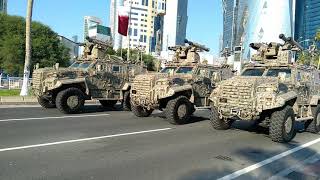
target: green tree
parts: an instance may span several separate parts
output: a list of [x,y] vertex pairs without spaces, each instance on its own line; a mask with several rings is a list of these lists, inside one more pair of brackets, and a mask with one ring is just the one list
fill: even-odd
[[[0,69],[11,75],[19,76],[23,76],[23,71],[25,55],[25,19],[21,17],[15,16],[11,16],[0,13]],[[31,67],[37,63],[39,63],[41,67],[52,66],[56,63],[60,63],[61,66],[65,66],[69,65],[69,49],[62,45],[56,33],[49,28],[49,27],[38,22],[32,22],[32,30],[31,34],[32,38],[32,49],[31,60],[32,62]]]
[[[158,69],[155,67],[156,63],[157,60],[151,55],[143,53],[142,56],[143,61],[149,71],[154,71]],[[130,52],[130,61],[135,63],[139,63],[141,60],[141,55],[139,51],[135,49],[131,49]],[[124,61],[127,61],[127,49],[122,49],[122,57]],[[116,55],[120,56],[121,58],[121,49],[119,49],[116,51]]]

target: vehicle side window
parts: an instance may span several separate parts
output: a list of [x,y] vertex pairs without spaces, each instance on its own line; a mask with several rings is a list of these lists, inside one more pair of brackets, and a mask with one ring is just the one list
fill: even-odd
[[207,76],[207,72],[206,69],[199,69],[198,74],[199,76],[203,76],[203,77]]
[[121,71],[121,67],[117,65],[113,65],[115,66],[112,66],[112,72],[116,73],[120,73]]
[[243,71],[241,76],[262,76],[265,70],[266,69],[260,69],[256,68],[258,69],[247,69],[244,71]]

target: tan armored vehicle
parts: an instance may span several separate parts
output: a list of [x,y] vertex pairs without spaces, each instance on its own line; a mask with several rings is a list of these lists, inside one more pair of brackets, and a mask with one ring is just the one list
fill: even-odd
[[224,79],[231,77],[233,74],[232,70],[227,66],[216,66],[201,64],[198,52],[203,51],[210,51],[203,46],[187,41],[185,42],[190,45],[185,47],[179,46],[170,49],[176,52],[172,63],[167,65],[161,73],[152,73],[136,76],[132,83],[131,96],[132,112],[139,117],[147,117],[152,113],[154,109],[165,110],[166,118],[173,124],[183,124],[188,123],[191,116],[195,110],[194,106],[199,107],[209,106],[209,96],[211,92],[215,87],[215,83]]
[[45,108],[52,108],[57,107],[62,113],[78,113],[84,105],[85,100],[95,99],[100,101],[103,106],[110,107],[114,106],[119,101],[121,101],[125,110],[130,110],[130,82],[134,77],[136,75],[146,71],[143,66],[124,62],[121,58],[107,54],[106,49],[111,45],[94,39],[90,39],[84,44],[84,55],[76,60],[69,68],[59,68],[57,64],[54,68],[36,68],[33,73],[33,84],[32,86],[33,92],[37,97],[40,105]]
[[290,38],[286,38],[283,34],[279,37],[286,42],[284,44],[270,43],[271,44],[254,43],[249,46],[259,52],[251,58],[255,63],[246,66],[240,75],[221,82],[215,90],[211,93],[210,99],[212,102],[212,108],[210,120],[213,128],[220,130],[225,130],[230,128],[231,123],[235,120],[254,121],[259,125],[269,128],[269,133],[272,140],[276,142],[287,142],[292,140],[296,134],[295,125],[297,121],[301,121],[305,123],[306,130],[313,133],[318,133],[320,129],[320,107],[319,103],[320,93],[320,86],[319,71],[313,67],[306,67],[291,63],[294,51],[301,49],[300,45]]

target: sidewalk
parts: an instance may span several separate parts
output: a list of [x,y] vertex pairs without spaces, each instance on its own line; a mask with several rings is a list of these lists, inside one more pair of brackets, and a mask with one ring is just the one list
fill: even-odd
[[[38,103],[37,98],[32,96],[20,97],[22,96],[0,96],[0,105],[37,105]],[[89,100],[85,102],[91,104],[99,104],[99,102],[95,100]]]

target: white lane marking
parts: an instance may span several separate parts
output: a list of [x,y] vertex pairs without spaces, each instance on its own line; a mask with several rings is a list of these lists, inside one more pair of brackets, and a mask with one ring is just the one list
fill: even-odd
[[110,138],[118,137],[123,136],[134,135],[148,133],[163,131],[171,130],[173,128],[164,128],[162,129],[157,129],[142,131],[127,133],[118,134],[103,136],[87,138],[71,140],[63,141],[48,143],[31,145],[15,147],[0,149],[0,152],[3,152],[17,150],[33,148],[40,147],[58,145],[70,143],[81,142],[96,140]]
[[109,114],[96,114],[92,115],[85,115],[69,116],[61,116],[53,117],[49,117],[29,118],[13,119],[6,119],[0,120],[0,122],[18,121],[23,121],[34,120],[49,119],[56,119],[71,118],[77,118],[92,117],[107,116],[111,115]]
[[0,109],[4,109],[15,108],[25,108],[38,107],[42,107],[39,105],[0,105]]
[[[284,177],[285,176],[286,176],[292,172],[294,171],[298,171],[304,169],[302,168],[308,164],[311,164],[315,162],[320,160],[320,155],[318,154],[314,155],[313,155],[308,158],[300,163],[290,167],[280,172],[268,179],[269,180],[277,180]],[[307,174],[309,172],[303,172]]]
[[243,169],[237,171],[231,174],[230,174],[218,179],[219,180],[225,180],[234,179],[240,176],[255,170],[271,163],[287,156],[303,149],[318,143],[320,142],[320,138],[318,139],[317,139],[302,145],[277,155],[260,162],[247,167]]

